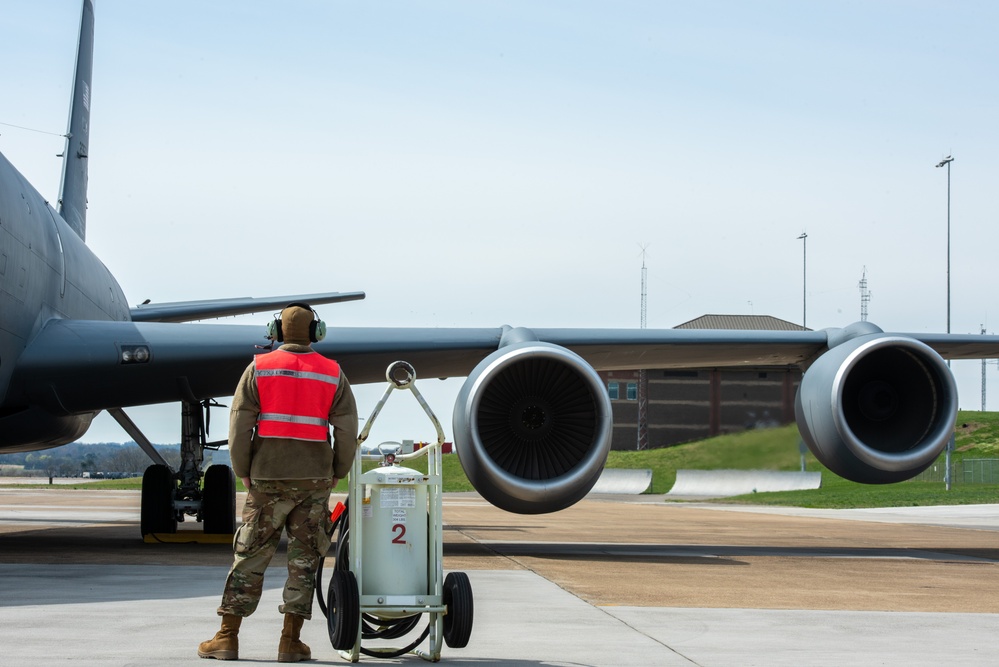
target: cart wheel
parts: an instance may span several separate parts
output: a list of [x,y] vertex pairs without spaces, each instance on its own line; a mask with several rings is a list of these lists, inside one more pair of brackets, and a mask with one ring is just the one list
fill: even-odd
[[360,619],[360,611],[359,594],[356,580],[353,573],[348,570],[334,570],[327,594],[328,613],[327,617],[329,634],[332,646],[336,650],[347,650],[353,648],[357,639]]
[[445,641],[450,648],[464,648],[469,641],[473,622],[473,598],[471,586],[467,575],[462,572],[451,572],[446,577],[443,587],[443,602],[447,609],[443,622],[443,632]]

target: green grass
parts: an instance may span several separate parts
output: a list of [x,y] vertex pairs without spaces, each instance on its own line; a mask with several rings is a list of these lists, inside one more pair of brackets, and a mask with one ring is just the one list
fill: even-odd
[[947,505],[976,504],[989,504],[999,502],[999,485],[972,484],[968,485],[956,484],[947,492],[943,483],[914,481],[883,485],[864,485],[845,480],[823,469],[822,488],[814,490],[761,493],[723,499],[718,502],[737,504],[750,504],[837,509]]
[[999,413],[961,411],[959,415],[955,432],[955,442],[956,456],[963,458],[999,458]]
[[[747,432],[718,437],[668,448],[638,452],[612,452],[607,467],[626,468],[648,468],[653,470],[652,493],[665,493],[673,486],[677,469],[731,469],[800,470],[799,434],[795,425]],[[879,507],[992,503],[999,502],[999,485],[953,484],[951,491],[946,491],[943,483],[915,481],[883,485],[864,485],[844,480],[824,467],[809,453],[806,457],[806,470],[822,472],[822,487],[816,490],[751,494],[716,501],[737,504],[761,504],[824,508]],[[999,413],[963,412],[958,415],[953,462],[968,458],[996,458],[999,454]]]
[[39,477],[40,482],[33,484],[16,484],[0,485],[3,488],[22,488],[26,489],[35,488],[43,488],[57,490],[73,490],[94,489],[117,490],[141,490],[141,477],[113,480],[99,480],[65,484],[62,483],[50,485],[44,480],[48,479],[44,477]]
[[[652,494],[664,494],[674,485],[677,469],[754,469],[796,471],[800,469],[799,436],[796,426],[791,425],[778,428],[743,432],[661,449],[641,451],[615,451],[610,453],[607,466],[612,468],[653,470]],[[822,472],[822,488],[816,490],[755,494],[725,499],[719,502],[829,508],[879,507],[991,503],[999,503],[999,485],[966,484],[956,483],[948,493],[943,483],[916,481],[885,485],[862,485],[844,480],[821,466],[809,452],[806,456],[806,470]],[[966,458],[999,458],[999,413],[963,412],[958,415],[954,461]],[[445,492],[473,491],[456,455],[444,455],[442,459]],[[43,483],[30,486],[42,488],[140,490],[141,478],[121,480],[105,480],[76,484],[50,486]],[[426,458],[419,458],[404,465],[426,473]],[[346,493],[347,481],[341,481],[336,491]],[[365,471],[375,467],[376,463],[364,462]],[[237,479],[237,491],[245,490]]]
[[677,469],[709,470],[714,469],[800,470],[799,439],[797,430],[793,425],[779,428],[748,431],[736,434],[725,435],[673,447],[641,451],[611,451],[606,467],[630,469],[651,469],[653,473],[652,494],[666,493],[674,485]]

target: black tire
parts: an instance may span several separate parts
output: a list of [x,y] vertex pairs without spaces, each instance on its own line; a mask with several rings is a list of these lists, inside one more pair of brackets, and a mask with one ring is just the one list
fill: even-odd
[[353,648],[357,639],[360,621],[360,607],[358,586],[353,573],[348,570],[334,570],[327,594],[328,611],[327,616],[329,636],[332,646],[335,650],[348,650]]
[[176,533],[177,527],[177,521],[173,506],[176,483],[172,472],[166,465],[156,464],[147,468],[143,475],[141,496],[140,524],[142,536],[157,533]]
[[205,473],[202,495],[202,510],[203,532],[207,534],[233,534],[236,528],[235,507],[235,476],[230,467],[226,465],[211,465]]
[[467,646],[471,633],[473,621],[474,610],[472,589],[467,575],[462,572],[452,572],[447,575],[443,587],[443,602],[447,609],[443,622],[443,633],[446,644],[451,648],[463,648]]

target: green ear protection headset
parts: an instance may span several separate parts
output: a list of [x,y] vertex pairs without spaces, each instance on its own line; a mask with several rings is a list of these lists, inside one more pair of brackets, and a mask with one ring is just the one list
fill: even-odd
[[[315,310],[309,304],[298,302],[288,304],[286,308],[295,306],[312,311],[314,317],[309,327],[309,338],[311,342],[318,342],[324,339],[326,334],[326,323],[320,319]],[[279,315],[273,318],[268,324],[267,329],[267,338],[271,340],[275,340],[280,343],[284,340],[282,328],[282,322]]]

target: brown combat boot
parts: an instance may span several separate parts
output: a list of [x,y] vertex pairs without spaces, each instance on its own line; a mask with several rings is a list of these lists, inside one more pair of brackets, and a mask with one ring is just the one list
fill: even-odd
[[212,658],[222,660],[238,660],[238,632],[242,621],[242,617],[230,614],[226,614],[222,616],[221,628],[212,639],[201,643],[198,648],[198,655],[202,658]]
[[287,613],[284,617],[284,624],[278,650],[278,662],[294,662],[311,660],[311,650],[307,645],[300,641],[300,632],[305,620],[303,616]]

